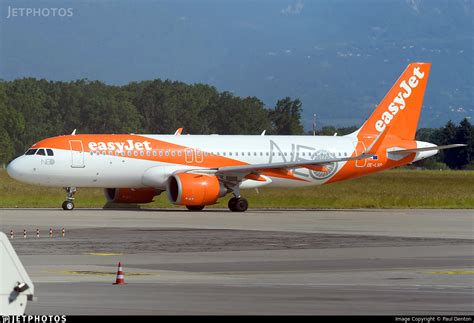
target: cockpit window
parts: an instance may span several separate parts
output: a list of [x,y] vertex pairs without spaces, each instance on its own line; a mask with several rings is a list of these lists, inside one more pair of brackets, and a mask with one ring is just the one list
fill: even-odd
[[37,149],[30,149],[24,154],[27,155],[34,155],[36,153]]
[[54,156],[53,150],[51,149],[46,149],[48,157],[49,156]]
[[45,155],[45,150],[43,149],[38,149],[37,153],[36,154],[36,155],[40,155],[45,156],[46,154]]

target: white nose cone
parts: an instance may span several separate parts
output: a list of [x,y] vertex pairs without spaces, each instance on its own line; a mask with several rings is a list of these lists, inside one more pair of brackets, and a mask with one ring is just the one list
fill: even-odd
[[23,157],[19,157],[12,161],[7,167],[7,172],[10,177],[16,180],[21,181],[25,175],[25,171],[22,166],[23,162],[21,159]]
[[15,179],[16,179],[17,173],[17,159],[16,159],[9,163],[6,170],[9,175],[9,176]]

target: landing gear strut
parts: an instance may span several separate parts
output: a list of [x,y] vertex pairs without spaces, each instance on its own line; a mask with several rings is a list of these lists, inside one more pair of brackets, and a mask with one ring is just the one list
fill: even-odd
[[233,212],[245,212],[248,208],[248,204],[249,206],[247,199],[246,199],[242,197],[234,197],[229,200],[228,205],[229,209]]
[[74,199],[74,195],[76,192],[77,191],[75,187],[69,187],[65,188],[67,195],[66,201],[63,202],[62,206],[63,210],[72,210],[74,209],[74,205],[73,201]]

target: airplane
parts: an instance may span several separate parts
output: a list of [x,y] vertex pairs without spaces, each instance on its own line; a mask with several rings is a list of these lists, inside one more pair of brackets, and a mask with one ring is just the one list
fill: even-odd
[[192,211],[200,210],[228,194],[232,194],[227,207],[234,212],[245,212],[249,206],[248,201],[241,194],[241,189],[268,187],[296,187],[334,183],[405,165],[435,155],[438,150],[466,146],[459,144],[441,146],[414,140],[431,65],[430,63],[411,63],[405,70],[365,123],[356,132],[343,136],[282,136],[260,135],[182,135],[182,127],[172,135],[102,134],[71,134],[44,139],[36,143],[21,156],[13,160],[7,167],[8,174],[18,181],[45,186],[64,187],[66,191],[66,199],[62,205],[63,210],[74,210],[74,195],[78,187],[103,187],[106,199],[111,202],[140,204],[152,202],[154,197],[165,191],[171,203],[185,206]]

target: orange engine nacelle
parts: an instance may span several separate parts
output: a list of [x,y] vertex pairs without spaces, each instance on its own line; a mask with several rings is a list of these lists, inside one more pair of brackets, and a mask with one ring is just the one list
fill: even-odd
[[227,192],[227,190],[222,183],[220,183],[217,177],[202,174],[184,173],[179,173],[171,176],[168,181],[167,186],[168,199],[174,204],[192,206],[198,206],[215,204],[218,198],[224,196]]
[[160,193],[156,189],[152,188],[107,188],[103,190],[108,201],[116,203],[148,203],[152,202],[154,197]]

